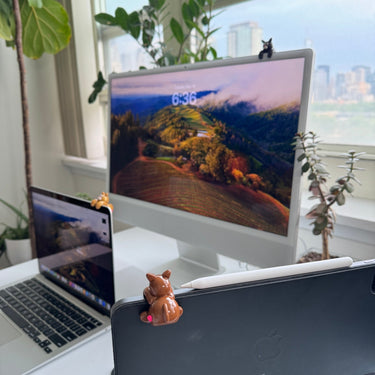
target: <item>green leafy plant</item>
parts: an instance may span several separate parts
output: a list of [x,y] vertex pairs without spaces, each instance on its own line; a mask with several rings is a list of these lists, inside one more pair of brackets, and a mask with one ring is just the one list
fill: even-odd
[[[120,27],[125,33],[131,36],[150,57],[153,63],[156,67],[160,67],[184,63],[203,61],[210,59],[217,59],[217,53],[210,43],[210,38],[219,28],[212,28],[212,20],[217,14],[213,14],[215,0],[190,0],[181,4],[181,15],[184,23],[179,23],[173,16],[170,20],[169,25],[172,35],[171,37],[177,46],[176,51],[172,51],[168,46],[163,37],[162,28],[163,23],[168,15],[168,2],[166,5],[166,0],[149,0],[149,4],[145,6],[140,10],[129,13],[123,8],[117,8],[114,15],[104,13],[100,13],[95,16],[95,20],[99,23],[108,26]],[[93,85],[94,90],[89,98],[89,103],[93,103],[107,81],[103,77],[103,73],[99,71],[97,80]],[[191,38],[195,38],[196,44],[196,48],[190,48],[190,43]],[[142,65],[139,69],[146,69]]]
[[0,202],[11,210],[16,216],[16,226],[11,226],[4,223],[0,223],[0,225],[4,228],[0,235],[0,258],[6,249],[5,242],[6,239],[16,240],[21,239],[25,239],[29,238],[29,220],[27,216],[22,212],[20,207],[19,209],[0,198]]
[[67,46],[71,37],[71,30],[67,13],[61,4],[55,0],[0,0],[0,38],[5,39],[6,45],[16,49],[17,59],[19,69],[22,112],[22,123],[24,143],[26,186],[28,194],[29,229],[33,254],[35,257],[35,243],[33,227],[31,195],[29,193],[32,182],[29,116],[26,86],[26,73],[23,54],[32,59],[37,59],[43,55],[43,53],[55,54]]
[[318,153],[319,149],[320,139],[315,133],[311,131],[307,133],[297,133],[295,137],[295,149],[301,152],[298,157],[298,161],[302,163],[302,174],[308,173],[309,187],[309,191],[313,194],[309,199],[320,201],[312,207],[305,217],[312,220],[313,229],[312,231],[314,235],[322,235],[322,259],[329,259],[330,257],[328,246],[328,237],[332,237],[334,226],[336,219],[335,213],[332,207],[335,204],[341,206],[345,204],[346,200],[345,194],[351,194],[354,190],[354,186],[353,182],[360,184],[360,182],[355,175],[355,171],[364,170],[356,166],[356,163],[364,152],[358,152],[351,150],[344,154],[342,154],[346,159],[345,165],[337,166],[346,170],[345,175],[339,177],[331,187],[327,189],[326,184],[330,175]]
[[[71,32],[67,14],[61,4],[54,0],[20,0],[19,5],[22,25],[27,25],[22,34],[22,41],[23,53],[28,57],[34,59],[38,59],[45,53],[54,54],[64,48],[69,43]],[[0,37],[5,40],[7,45],[14,48],[16,47],[16,26],[14,8],[12,4],[12,0],[3,0],[0,4]]]

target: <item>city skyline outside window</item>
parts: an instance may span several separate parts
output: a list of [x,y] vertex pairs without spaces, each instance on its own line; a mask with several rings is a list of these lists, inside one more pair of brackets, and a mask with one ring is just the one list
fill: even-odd
[[317,132],[325,142],[331,143],[375,145],[375,49],[369,46],[375,45],[375,2],[371,0],[308,0],[252,0],[229,6],[215,18],[215,26],[221,28],[214,36],[214,44],[219,56],[228,56],[233,57],[257,54],[261,48],[260,41],[272,39],[275,51],[282,51],[305,48],[312,48],[315,53],[315,64],[312,85],[312,104],[309,112],[308,129]]
[[[225,7],[222,13],[215,18],[214,27],[221,27],[213,34],[212,42],[220,57],[233,57],[251,55],[256,55],[262,47],[262,39],[267,40],[272,37],[275,51],[282,51],[305,48],[312,48],[315,52],[315,65],[312,84],[312,104],[309,111],[308,130],[316,131],[326,143],[330,143],[375,145],[375,49],[371,46],[375,46],[375,0],[288,0],[252,0]],[[107,70],[119,72],[138,69],[140,65],[151,66],[138,46],[128,35],[111,39],[105,49]],[[125,7],[129,12],[140,8],[149,2],[145,0],[130,2],[106,0],[108,12],[113,14],[118,5]]]

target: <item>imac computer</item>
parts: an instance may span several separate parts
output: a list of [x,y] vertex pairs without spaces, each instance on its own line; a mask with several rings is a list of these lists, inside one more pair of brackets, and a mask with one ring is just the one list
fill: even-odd
[[[292,144],[294,135],[299,131],[304,131],[308,107],[313,56],[312,49],[278,52],[270,58],[255,56],[176,66],[110,75],[109,84],[108,188],[111,201],[114,205],[114,219],[174,238],[178,241],[180,256],[176,261],[192,273],[190,279],[218,272],[217,253],[259,267],[269,267],[293,263],[295,259],[298,228],[301,174]],[[177,262],[172,273],[177,272]]]

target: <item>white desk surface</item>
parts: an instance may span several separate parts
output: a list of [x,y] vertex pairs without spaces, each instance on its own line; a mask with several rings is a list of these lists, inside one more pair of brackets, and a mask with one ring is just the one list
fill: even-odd
[[[143,289],[149,283],[144,275],[144,282],[141,272],[136,270],[133,266],[142,264],[145,274],[149,268],[154,268],[157,262],[162,264],[178,256],[176,241],[172,239],[137,228],[133,228],[117,233],[114,237],[114,251],[115,285],[116,299],[122,298],[133,295],[142,295]],[[80,374],[101,375],[109,375],[113,368],[113,360],[111,332],[107,332],[86,343],[47,364],[34,372],[38,375]],[[38,272],[37,259],[0,270],[0,286],[32,276]],[[152,257],[149,253],[154,253],[157,257]],[[135,276],[136,280],[132,277],[129,281],[130,276]]]

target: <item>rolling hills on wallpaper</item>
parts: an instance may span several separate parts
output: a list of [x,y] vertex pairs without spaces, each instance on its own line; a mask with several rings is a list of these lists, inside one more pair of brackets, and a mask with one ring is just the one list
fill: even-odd
[[[231,81],[222,82],[225,76],[221,70],[216,73],[221,77],[215,84],[207,85],[208,77],[199,71],[189,76],[189,83],[182,83],[178,72],[163,78],[168,87],[164,89],[156,76],[154,83],[152,76],[145,79],[118,81],[118,86],[114,87],[111,106],[110,188],[111,192],[130,197],[282,235],[287,235],[294,157],[294,152],[291,143],[298,128],[301,88],[301,76],[293,65],[283,74],[267,71],[267,79],[259,80],[260,71],[245,76],[239,68],[231,77]],[[290,79],[293,73],[296,78],[286,86],[280,79]],[[177,95],[179,87],[190,90]],[[274,90],[266,85],[278,85]],[[269,89],[272,93],[263,100]],[[277,89],[284,84],[284,90]]]

